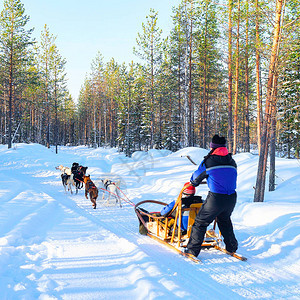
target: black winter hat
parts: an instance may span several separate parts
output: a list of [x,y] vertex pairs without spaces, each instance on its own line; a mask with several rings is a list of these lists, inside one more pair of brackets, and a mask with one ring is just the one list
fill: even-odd
[[224,147],[226,146],[226,141],[225,137],[221,137],[218,135],[214,135],[212,138],[212,142],[210,144],[210,148],[214,148],[215,150],[215,148]]

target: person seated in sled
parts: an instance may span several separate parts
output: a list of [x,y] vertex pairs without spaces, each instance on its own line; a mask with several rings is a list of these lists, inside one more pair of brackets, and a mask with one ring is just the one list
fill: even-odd
[[[189,208],[191,204],[196,203],[203,203],[202,197],[200,196],[195,195],[196,190],[194,186],[190,185],[190,182],[188,182],[184,184],[184,187],[189,186],[183,191],[182,196],[182,209],[184,209]],[[160,212],[160,215],[166,217],[173,217],[173,219],[176,217],[176,211],[173,211],[171,215],[169,215],[170,211],[172,210],[174,206],[176,201],[174,200],[163,208]],[[187,230],[188,224],[189,212],[183,210],[182,217],[181,225],[181,229],[183,232],[183,234],[185,234]],[[173,222],[169,222],[169,228],[173,226],[174,222],[174,220]]]

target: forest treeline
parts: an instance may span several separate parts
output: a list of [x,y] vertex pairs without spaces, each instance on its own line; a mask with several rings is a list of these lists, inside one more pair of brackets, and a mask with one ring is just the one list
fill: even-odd
[[163,148],[175,151],[183,147],[194,146],[208,148],[211,136],[216,133],[227,137],[229,150],[233,153],[245,151],[257,147],[260,154],[262,171],[266,169],[266,156],[276,152],[288,157],[299,157],[300,119],[299,115],[300,69],[300,0],[213,0],[183,0],[172,12],[173,27],[169,33],[163,33],[159,26],[159,13],[151,9],[138,32],[134,49],[137,59],[128,64],[118,62],[113,58],[106,60],[99,51],[93,60],[87,76],[82,81],[79,97],[75,103],[68,91],[65,70],[66,59],[62,57],[56,44],[54,36],[46,24],[38,42],[32,38],[33,29],[29,28],[29,19],[21,0],[5,0],[0,19],[0,142],[11,147],[13,142],[34,142],[46,145],[85,145],[117,147],[128,155],[137,150],[145,150],[153,148]]

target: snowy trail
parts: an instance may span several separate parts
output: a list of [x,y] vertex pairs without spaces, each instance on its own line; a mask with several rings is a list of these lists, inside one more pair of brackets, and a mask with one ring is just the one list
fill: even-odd
[[[268,226],[248,227],[242,223],[243,210],[248,209],[248,213],[257,213],[257,207],[251,208],[252,204],[242,202],[237,208],[237,235],[240,242],[240,252],[249,258],[248,262],[241,262],[216,250],[201,251],[202,264],[195,264],[173,252],[149,238],[138,234],[138,222],[132,206],[123,202],[123,209],[116,206],[104,206],[99,198],[98,208],[93,210],[90,200],[84,199],[84,191],[80,190],[78,195],[65,194],[59,174],[54,167],[68,159],[65,165],[70,165],[74,160],[89,166],[90,173],[96,182],[105,173],[118,174],[126,184],[124,190],[129,198],[138,201],[146,199],[159,199],[168,203],[178,192],[178,187],[194,169],[173,154],[161,160],[161,155],[141,162],[136,159],[132,161],[109,149],[65,148],[56,155],[40,145],[23,145],[21,149],[6,151],[0,148],[0,171],[6,175],[0,190],[0,287],[1,299],[117,299],[160,299],[164,298],[215,299],[298,299],[300,295],[299,275],[300,237],[299,233],[300,208],[298,203],[291,203],[291,209],[285,208],[287,213],[270,222]],[[298,184],[295,173],[289,177]],[[242,172],[246,164],[245,160],[241,160]],[[287,255],[285,251],[292,253],[294,259]]]
[[[189,291],[190,279],[186,289],[181,288],[182,282],[176,283],[169,279],[170,275],[162,275],[166,266],[171,265],[171,258],[168,263],[156,253],[150,241],[151,253],[146,254],[139,246],[136,240],[145,238],[138,235],[135,228],[128,229],[123,225],[110,227],[117,222],[103,222],[101,208],[95,211],[91,209],[90,201],[83,198],[83,190],[80,195],[69,196],[64,194],[62,187],[57,193],[52,186],[45,186],[44,182],[47,172],[42,176],[28,177],[22,184],[24,191],[20,193],[5,205],[1,206],[2,215],[10,216],[16,205],[18,206],[17,214],[10,218],[12,224],[3,224],[7,232],[3,232],[2,245],[6,244],[12,246],[24,245],[17,248],[25,261],[20,260],[18,266],[20,271],[17,278],[25,277],[34,279],[38,284],[28,289],[30,280],[21,281],[15,284],[14,289],[17,293],[23,290],[22,295],[28,297],[36,297],[36,289],[42,293],[47,293],[52,290],[58,290],[50,296],[70,298],[83,292],[83,297],[98,299],[103,297],[109,299],[117,297],[136,299],[155,298],[160,295],[181,296],[193,297]],[[206,291],[201,291],[208,297],[214,287],[205,282]],[[113,207],[107,210],[113,210],[115,214],[112,219],[119,218],[118,214],[119,208]],[[126,277],[126,297],[124,297],[124,290],[119,287]],[[126,206],[124,220],[130,210],[132,216],[132,207]],[[65,240],[65,236],[69,238],[76,232],[74,239]],[[64,286],[75,286],[79,284],[78,288],[68,288]],[[15,176],[19,178],[23,175],[15,172]],[[79,200],[76,206],[74,203],[74,199]],[[25,188],[31,186],[31,191]],[[110,250],[107,256],[107,246]],[[128,290],[128,284],[133,287]],[[86,277],[87,271],[91,275]],[[175,263],[174,274],[177,268]],[[41,221],[47,218],[47,222]],[[45,224],[42,228],[39,224]],[[172,272],[169,266],[167,270]],[[104,243],[105,248],[101,249]],[[136,222],[136,217],[132,221]],[[38,228],[34,225],[38,223]],[[63,280],[63,284],[58,283]],[[99,255],[102,251],[103,255]],[[165,257],[169,256],[169,252]],[[68,294],[64,295],[69,290]]]
[[[137,233],[138,222],[136,216],[134,215],[132,207],[128,206],[122,209],[118,208],[108,208],[104,207],[97,211],[92,211],[93,216],[97,217],[97,222],[104,223],[104,227],[112,232],[117,236],[121,236],[137,247],[140,257],[145,259],[146,265],[143,261],[143,259],[139,260],[134,263],[134,269],[139,270],[144,264],[146,266],[141,273],[148,274],[152,276],[153,283],[160,284],[160,289],[165,288],[163,295],[168,295],[174,297],[182,297],[186,296],[190,299],[198,299],[200,295],[193,295],[190,291],[192,287],[199,286],[199,278],[195,276],[194,272],[200,267],[172,252],[171,252],[160,244],[147,237],[142,236]],[[216,297],[226,299],[231,299],[235,295],[229,291],[225,297],[224,292],[220,292],[222,287],[208,277],[201,281],[201,297],[208,300],[213,293]],[[91,210],[83,201],[76,201],[82,209]],[[182,272],[185,277],[177,276]],[[181,262],[182,266],[179,267],[178,262]],[[199,276],[204,276],[200,274]]]

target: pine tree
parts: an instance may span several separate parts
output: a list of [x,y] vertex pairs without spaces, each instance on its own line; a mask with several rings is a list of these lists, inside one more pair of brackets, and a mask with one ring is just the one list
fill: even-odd
[[34,53],[30,53],[27,55],[32,55],[32,59],[31,59],[25,64],[22,65],[27,75],[26,85],[21,95],[22,96],[19,102],[20,111],[22,111],[21,120],[20,134],[19,138],[19,142],[36,142],[38,137],[38,129],[39,129],[37,120],[39,116],[38,109],[39,111],[39,80],[37,67],[35,64],[35,58]]
[[83,85],[80,90],[78,102],[78,122],[77,126],[78,136],[78,143],[81,144],[88,145],[92,144],[93,138],[93,84],[92,80],[88,77],[86,77]]
[[249,107],[250,91],[249,86],[250,88],[249,77],[250,73],[249,64],[249,48],[250,50],[249,41],[249,5],[248,1],[246,1],[245,6],[246,19],[245,32],[245,122],[244,143],[244,148],[246,152],[250,152],[250,126]]
[[156,95],[157,86],[156,85],[156,77],[158,68],[161,61],[162,49],[163,45],[162,34],[162,30],[158,27],[157,23],[158,19],[158,12],[156,12],[152,9],[150,9],[150,14],[146,18],[147,22],[142,24],[143,33],[138,33],[138,37],[136,41],[139,49],[134,48],[134,53],[140,57],[141,59],[145,61],[145,69],[147,81],[147,101],[149,101],[151,122],[150,125],[150,148],[153,148],[154,144],[155,118],[155,109],[157,100]]
[[236,56],[235,68],[235,91],[234,96],[235,94],[234,100],[235,98],[234,107],[234,126],[233,145],[232,154],[236,154],[237,150],[238,138],[238,113],[239,83],[239,68],[240,60],[239,62],[240,54],[240,0],[238,0],[237,3],[237,23],[236,44],[236,51],[235,58]]
[[258,150],[260,153],[261,143],[261,139],[262,117],[262,106],[261,91],[260,93],[261,87],[261,78],[260,74],[261,56],[261,52],[260,48],[261,46],[260,37],[261,35],[260,30],[261,32],[260,25],[260,12],[259,1],[255,0],[255,43],[256,65],[256,91],[257,113],[257,124]]
[[192,146],[194,142],[193,136],[194,120],[194,61],[193,52],[194,54],[194,18],[195,4],[194,0],[183,0],[174,11],[173,19],[174,27],[171,33],[171,42],[170,46],[171,56],[171,60],[176,64],[173,73],[178,82],[175,84],[177,92],[178,110],[180,122],[184,125],[180,133],[180,141],[185,146]]
[[300,35],[299,30],[294,30],[300,26],[300,22],[299,1],[292,1],[288,3],[286,10],[286,17],[285,24],[286,30],[284,33],[283,49],[281,57],[280,56],[282,78],[280,80],[280,95],[278,108],[279,120],[279,133],[278,131],[279,139],[279,143],[283,151],[284,155],[290,158],[294,156],[299,158],[300,148],[300,113],[299,115],[300,107]]
[[[105,87],[104,83],[105,81],[104,72],[105,66],[104,68],[103,56],[99,51],[96,56],[92,62],[91,69],[91,76],[93,83],[93,134],[94,136],[93,140],[94,148],[96,145],[101,146],[101,141],[103,130],[103,126],[102,122],[105,117],[103,111],[104,101]],[[97,135],[98,137],[98,143],[97,140]]]
[[46,136],[46,144],[47,148],[50,148],[50,139],[51,117],[52,95],[52,72],[51,67],[54,49],[55,49],[55,43],[56,37],[51,34],[46,24],[41,34],[41,39],[40,44],[37,50],[39,54],[39,71],[41,76],[41,80],[43,93],[45,114],[44,118],[43,123],[46,128],[45,132]]
[[13,113],[16,103],[16,94],[21,93],[24,88],[25,77],[26,75],[24,66],[29,59],[28,49],[33,43],[31,36],[33,29],[28,30],[25,28],[30,18],[25,13],[24,5],[22,4],[20,0],[4,0],[4,8],[1,13],[0,20],[0,67],[3,76],[2,81],[3,86],[8,96],[8,129],[7,138],[8,148],[12,148],[12,124],[14,115]]
[[[196,121],[199,125],[199,139],[200,145],[205,149],[208,145],[209,136],[211,136],[216,118],[218,112],[214,102],[218,98],[219,90],[222,85],[222,78],[224,75],[220,63],[221,56],[218,48],[218,44],[220,41],[220,33],[217,25],[218,23],[218,10],[215,3],[211,3],[210,1],[203,1],[202,5],[199,6],[196,12],[195,29],[195,59],[197,80],[195,96],[199,101],[197,104],[197,111],[198,113]],[[209,122],[212,126],[206,126]]]
[[106,103],[108,122],[108,134],[106,137],[106,143],[112,147],[116,147],[117,133],[117,124],[116,120],[117,104],[117,99],[119,98],[120,82],[120,65],[112,58],[106,65],[105,71],[104,71],[107,88],[106,90],[107,104]]
[[67,90],[66,89],[66,80],[65,76],[66,76],[65,68],[66,60],[62,58],[60,54],[56,45],[54,45],[51,54],[51,58],[50,63],[51,61],[50,69],[52,72],[52,84],[54,104],[55,117],[54,136],[54,142],[56,150],[56,155],[58,152],[59,127],[58,118],[58,110],[62,103],[62,99],[66,94]]
[[134,144],[134,127],[135,121],[133,117],[133,111],[139,108],[133,105],[135,96],[135,66],[132,62],[129,66],[129,71],[124,74],[126,69],[123,69],[124,79],[124,84],[123,103],[125,115],[125,138],[124,142],[125,148],[125,152],[127,156],[131,156],[131,155],[135,149]]
[[183,126],[180,125],[184,123],[183,116],[183,105],[182,105],[184,86],[183,87],[184,79],[184,65],[185,43],[185,34],[183,30],[183,12],[182,5],[179,5],[179,7],[173,9],[173,16],[172,16],[174,27],[170,34],[168,50],[170,54],[170,68],[171,76],[170,80],[172,80],[171,86],[173,93],[172,98],[174,102],[173,112],[177,111],[176,112],[176,118],[174,115],[174,120],[177,124],[174,134],[176,135],[179,145],[183,145]]

